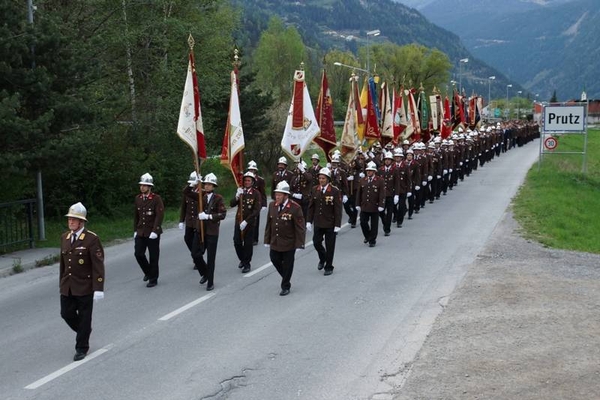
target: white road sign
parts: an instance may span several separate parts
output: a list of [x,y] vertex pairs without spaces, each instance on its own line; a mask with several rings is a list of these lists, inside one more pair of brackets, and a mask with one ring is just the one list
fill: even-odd
[[548,105],[544,107],[543,116],[543,132],[585,132],[586,128],[586,124],[585,105]]

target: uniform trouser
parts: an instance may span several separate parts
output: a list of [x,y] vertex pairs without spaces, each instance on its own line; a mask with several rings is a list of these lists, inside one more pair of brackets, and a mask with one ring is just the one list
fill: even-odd
[[91,334],[92,328],[93,294],[81,296],[74,296],[69,292],[68,296],[60,295],[61,303],[61,316],[72,330],[76,332],[76,351],[86,353],[89,349],[89,338]]
[[352,225],[355,225],[357,220],[358,213],[355,208],[355,197],[353,196],[349,196],[347,202],[343,204],[344,209],[349,218],[348,222]]
[[184,237],[184,241],[190,252],[191,254],[192,250],[195,228],[186,226],[185,229]]
[[429,194],[428,198],[430,202],[433,202],[436,196],[438,196],[438,180],[437,176],[434,176],[432,180],[432,181],[429,182],[429,188],[430,186]]
[[393,196],[386,196],[384,206],[384,211],[380,212],[379,215],[381,219],[383,227],[384,233],[389,233],[391,230],[391,225],[392,219],[395,209],[393,201]]
[[[196,232],[194,242],[193,255],[195,264],[198,266],[198,271],[201,277],[207,278],[207,285],[209,286],[214,284],[214,274],[218,240],[218,235],[204,235],[204,243],[200,243],[199,237],[200,233]],[[205,251],[207,255],[207,259],[205,263],[204,256]]]
[[[324,263],[324,270],[333,270],[333,261],[335,249],[336,238],[337,234],[334,232],[334,228],[324,228],[314,226],[313,241],[314,247],[318,254],[320,263]],[[325,248],[323,245],[323,239],[325,242]]]
[[461,181],[463,181],[465,176],[465,171],[464,162],[461,162],[459,167],[458,168],[458,176]]
[[303,214],[304,218],[306,219],[308,212],[309,201],[307,200],[308,196],[303,196],[302,200],[298,200],[298,202],[301,207]]
[[363,235],[367,241],[371,244],[375,244],[377,239],[378,231],[378,226],[379,212],[370,212],[360,211],[360,223]]
[[284,252],[277,251],[270,249],[270,259],[272,263],[282,278],[281,285],[281,289],[291,289],[291,279],[293,272],[295,257],[295,249],[288,251],[282,251]]
[[406,203],[406,194],[399,194],[399,201],[397,205],[395,206],[396,220],[397,226],[403,225],[402,224],[407,210]]
[[425,206],[426,201],[429,195],[430,188],[429,181],[426,185],[422,186],[420,191],[421,195],[419,199],[420,201],[419,206],[421,207],[419,208],[424,208]]
[[[155,283],[159,276],[159,266],[160,244],[160,236],[155,239],[150,239],[147,237],[141,237],[137,235],[134,241],[134,255],[141,269],[148,278],[149,282]],[[148,250],[149,258],[149,262],[146,256],[146,250]]]
[[413,195],[412,196],[407,198],[408,206],[408,214],[409,218],[412,217],[414,210],[415,200],[415,196],[418,191],[412,191]]
[[246,266],[250,267],[251,262],[253,254],[254,233],[255,231],[253,223],[249,223],[242,232],[240,228],[238,223],[235,224],[233,240],[234,246],[237,256],[240,261],[242,266]]
[[256,221],[253,227],[254,234],[253,239],[254,239],[254,243],[252,244],[257,243],[258,243],[259,234],[260,218],[260,213],[259,213],[256,218]]

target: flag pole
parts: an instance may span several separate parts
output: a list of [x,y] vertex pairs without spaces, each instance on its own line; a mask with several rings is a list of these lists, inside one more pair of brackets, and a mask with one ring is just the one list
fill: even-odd
[[[238,92],[238,105],[239,103],[239,93],[240,95],[239,85],[238,70],[242,63],[239,60],[239,51],[236,46],[234,49],[234,59],[233,63],[235,80],[236,80],[236,89]],[[244,194],[242,193],[239,200],[237,213],[238,215],[238,224],[241,224],[243,220],[243,214]],[[239,151],[239,164],[241,168],[244,164],[243,155],[243,151]],[[238,177],[236,175],[234,168],[230,168],[231,171],[234,178],[234,182],[238,183],[237,182]],[[245,229],[240,231],[240,237],[243,242],[245,234]],[[228,150],[231,156],[231,148],[228,148]],[[241,182],[243,188],[243,176]],[[228,117],[228,128],[229,126],[229,115]],[[231,160],[231,157],[228,158]]]

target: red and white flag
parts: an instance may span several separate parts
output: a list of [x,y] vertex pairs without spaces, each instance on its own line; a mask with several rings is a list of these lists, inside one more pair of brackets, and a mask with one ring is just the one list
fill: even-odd
[[360,107],[360,97],[358,94],[357,84],[358,77],[354,73],[350,79],[351,84],[346,115],[341,138],[341,153],[343,158],[349,163],[355,155],[361,143],[358,133],[359,125],[359,114],[362,121],[362,111]]
[[409,108],[408,106],[408,115],[410,123],[413,129],[409,136],[408,134],[406,137],[412,137],[414,142],[420,140],[421,136],[421,130],[418,113],[418,110],[414,96],[414,94],[417,91],[413,88],[410,90],[406,90],[405,93],[407,96]]
[[231,170],[237,186],[240,187],[242,184],[242,178],[244,166],[243,159],[243,151],[245,144],[239,102],[239,92],[237,75],[237,71],[235,70],[230,73],[231,89],[229,110],[228,119],[222,146],[221,160],[221,164],[225,166]]
[[382,108],[382,116],[381,139],[383,146],[394,139],[394,120],[393,105],[390,99],[389,89],[386,83],[384,82],[381,87],[381,99],[380,103]]
[[191,147],[197,157],[201,159],[206,159],[206,149],[203,130],[200,102],[200,95],[198,86],[193,53],[190,51],[187,74],[186,78],[178,123],[177,132],[178,136],[187,144]]
[[308,148],[310,144],[319,133],[320,129],[313,108],[305,81],[304,71],[300,70],[296,70],[294,74],[294,91],[286,124],[281,143],[282,150],[293,159],[297,161]]
[[314,139],[315,143],[322,148],[328,161],[332,161],[329,154],[332,149],[336,147],[336,135],[334,126],[333,107],[332,99],[325,70],[323,70],[321,86],[317,107],[317,112],[318,124],[320,128],[320,134]]

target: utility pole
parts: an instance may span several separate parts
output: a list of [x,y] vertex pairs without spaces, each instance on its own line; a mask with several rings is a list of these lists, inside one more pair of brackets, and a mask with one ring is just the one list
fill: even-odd
[[[43,199],[43,195],[42,174],[41,169],[38,168],[36,175],[37,198],[36,205],[37,203],[38,226],[38,232],[39,240],[46,240],[45,233],[44,203]],[[34,13],[35,7],[33,4],[33,0],[27,0],[28,11],[28,15],[27,19],[28,23],[33,26],[34,20]],[[35,69],[35,49],[33,43],[31,46],[32,65],[32,69]]]

